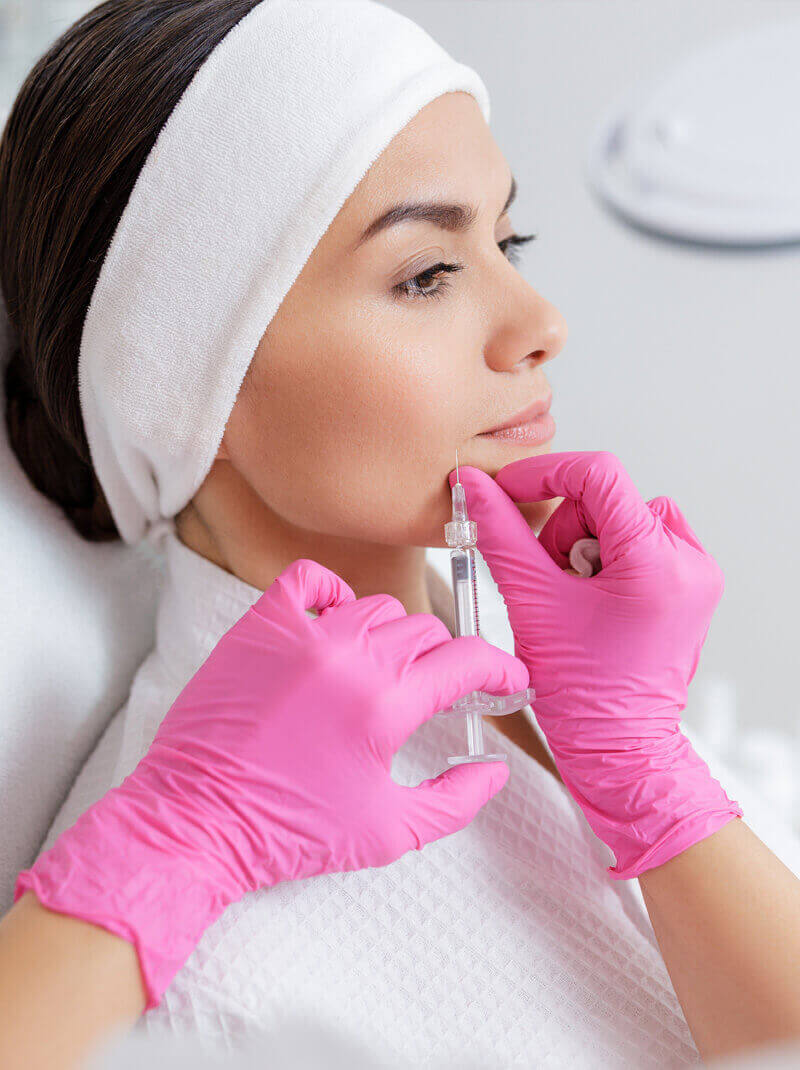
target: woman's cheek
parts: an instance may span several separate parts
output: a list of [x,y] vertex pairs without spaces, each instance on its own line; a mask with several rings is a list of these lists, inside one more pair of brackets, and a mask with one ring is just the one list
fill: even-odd
[[452,426],[457,417],[452,381],[441,361],[432,360],[430,350],[408,348],[338,347],[329,336],[317,351],[312,367],[307,354],[296,350],[285,368],[276,357],[266,370],[255,403],[243,408],[237,461],[248,468],[250,482],[264,502],[283,520],[314,533],[388,544],[441,545],[443,525],[448,515],[447,475],[455,460],[455,446],[464,433]]
[[[324,419],[292,429],[287,426],[285,434],[253,436],[251,448],[241,447],[237,460],[258,497],[283,521],[316,534],[396,545],[411,544],[427,545],[428,533],[442,529],[441,510],[447,475],[433,478],[429,455],[424,454],[424,437],[417,442],[394,414],[385,413],[382,421],[380,411],[373,409],[357,421]],[[433,511],[437,519],[432,523],[429,519]]]

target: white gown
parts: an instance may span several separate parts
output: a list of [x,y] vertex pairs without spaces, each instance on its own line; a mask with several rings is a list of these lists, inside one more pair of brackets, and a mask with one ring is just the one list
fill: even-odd
[[[200,1036],[208,1044],[230,1050],[255,1034],[279,1027],[286,1013],[308,1016],[410,1065],[435,1068],[443,1062],[487,1067],[662,1068],[698,1063],[699,1059],[655,942],[636,882],[615,882],[605,874],[612,855],[596,839],[563,786],[525,752],[487,723],[488,749],[508,753],[510,780],[468,827],[386,867],[313,878],[246,895],[210,927],[165,994],[160,1006],[145,1014],[135,1028],[146,1033]],[[198,555],[169,533],[156,629],[156,645],[135,676],[128,703],[116,714],[73,787],[47,838],[46,847],[88,807],[134,768],[172,702],[221,637],[262,592]],[[414,784],[445,769],[447,756],[463,750],[463,727],[457,720],[434,718],[416,732],[396,755],[392,774],[401,783]]]

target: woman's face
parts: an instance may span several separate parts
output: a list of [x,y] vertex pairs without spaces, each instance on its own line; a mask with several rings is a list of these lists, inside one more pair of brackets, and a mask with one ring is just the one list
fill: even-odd
[[[438,97],[412,119],[370,168],[321,239],[262,338],[227,425],[221,453],[266,507],[291,525],[319,534],[387,544],[443,545],[443,525],[451,513],[448,475],[457,460],[494,474],[509,461],[550,449],[551,428],[545,418],[544,441],[522,441],[517,433],[489,437],[485,433],[551,393],[542,365],[560,351],[567,332],[560,314],[521,277],[500,244],[515,232],[505,209],[512,175],[473,97],[460,91]],[[366,228],[394,206],[412,203],[457,203],[474,208],[474,221],[461,231],[415,219],[382,228],[363,240]],[[458,270],[429,272],[444,263]],[[526,513],[537,524],[536,508]]]

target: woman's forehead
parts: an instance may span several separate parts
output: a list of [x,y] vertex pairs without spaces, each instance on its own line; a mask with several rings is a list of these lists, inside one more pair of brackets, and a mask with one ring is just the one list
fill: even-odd
[[320,243],[331,249],[335,245],[353,248],[370,236],[368,232],[386,216],[395,210],[416,203],[478,204],[493,198],[500,185],[507,188],[509,170],[474,97],[459,91],[442,95],[420,110],[392,140],[369,168],[337,214]]

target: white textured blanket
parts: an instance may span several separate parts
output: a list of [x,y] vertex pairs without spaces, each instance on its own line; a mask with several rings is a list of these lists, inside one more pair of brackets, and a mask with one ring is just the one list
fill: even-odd
[[[383,868],[311,879],[252,894],[230,907],[205,935],[159,1005],[136,1028],[152,1034],[200,1035],[208,1044],[232,1048],[253,1035],[280,1025],[286,1014],[309,1015],[322,1026],[343,1027],[373,1049],[421,1068],[454,1065],[596,1068],[681,1066],[698,1061],[634,882],[613,882],[604,873],[610,858],[562,786],[520,748],[487,724],[488,743],[508,753],[511,776],[505,788],[467,828]],[[166,567],[157,623],[157,646],[137,674],[128,703],[112,722],[57,819],[47,843],[110,786],[128,774],[148,746],[164,713],[220,637],[262,593],[202,558],[170,535],[165,541]],[[396,757],[392,772],[401,783],[415,783],[440,771],[462,743],[459,721],[435,718],[413,735]],[[746,791],[740,800],[751,818]]]

